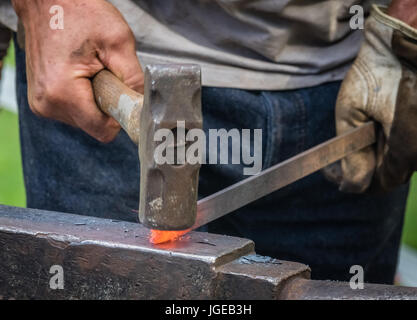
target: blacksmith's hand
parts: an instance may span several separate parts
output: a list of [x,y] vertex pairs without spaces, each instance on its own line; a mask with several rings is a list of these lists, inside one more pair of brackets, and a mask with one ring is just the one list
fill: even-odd
[[358,55],[341,86],[336,106],[336,125],[337,133],[341,134],[372,120],[379,124],[378,141],[376,145],[355,153],[342,160],[341,165],[342,177],[340,185],[340,190],[348,192],[360,193],[370,189],[378,191],[387,191],[399,185],[407,182],[417,166],[417,1],[413,0],[392,1],[390,8],[374,6],[365,26],[364,41]]
[[31,109],[35,114],[60,121],[81,129],[101,142],[109,142],[115,138],[120,129],[119,124],[113,119],[101,112],[96,105],[90,79],[102,69],[107,68],[123,81],[127,86],[136,91],[143,92],[143,74],[136,54],[134,37],[131,30],[119,11],[115,7],[105,0],[12,0],[15,10],[24,26],[28,89],[28,98]]

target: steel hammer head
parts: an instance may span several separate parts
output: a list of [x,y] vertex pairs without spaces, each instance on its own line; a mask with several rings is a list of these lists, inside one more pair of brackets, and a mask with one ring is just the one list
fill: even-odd
[[[139,152],[141,167],[140,199],[139,214],[140,221],[148,228],[160,230],[184,230],[189,228],[195,223],[197,206],[198,182],[200,163],[190,164],[179,155],[185,155],[186,143],[185,136],[187,131],[195,128],[202,129],[201,92],[201,74],[200,67],[196,65],[151,65],[146,68],[145,75],[145,99],[140,119]],[[168,160],[171,151],[175,155],[174,162],[164,162],[156,156],[157,147],[161,150],[162,143],[166,148],[165,152]],[[172,135],[170,140],[169,138],[170,131]]]

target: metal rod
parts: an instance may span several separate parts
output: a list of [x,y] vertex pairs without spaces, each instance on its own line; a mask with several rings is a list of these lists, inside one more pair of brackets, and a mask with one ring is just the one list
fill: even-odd
[[373,122],[368,123],[345,134],[336,137],[263,171],[259,174],[248,178],[203,199],[198,201],[197,210],[197,221],[191,229],[195,229],[221,217],[250,203],[311,174],[341,159],[354,152],[362,149],[375,143],[375,126]]

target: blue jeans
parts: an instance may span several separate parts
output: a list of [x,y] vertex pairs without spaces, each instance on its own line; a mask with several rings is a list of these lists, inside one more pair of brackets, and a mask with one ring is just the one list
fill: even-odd
[[[356,195],[341,193],[336,186],[326,180],[320,171],[267,196],[208,225],[209,232],[249,238],[255,241],[257,253],[285,260],[297,261],[310,265],[312,269],[312,279],[350,280],[349,268],[353,265],[361,265],[365,269],[365,282],[392,283],[395,272],[408,190],[406,185],[384,195]],[[137,148],[122,131],[113,143],[102,144],[80,130],[55,121],[36,117],[28,107],[24,52],[16,46],[17,76],[17,88],[20,122],[21,146],[28,207],[131,221],[136,221],[139,198],[139,165]],[[204,88],[202,98],[205,131],[211,128],[263,129],[263,168],[269,167],[333,137],[335,133],[334,122],[334,107],[340,83],[336,82],[300,90],[275,92],[217,88]],[[242,165],[203,165],[200,175],[199,193],[200,197],[209,195],[244,178]]]

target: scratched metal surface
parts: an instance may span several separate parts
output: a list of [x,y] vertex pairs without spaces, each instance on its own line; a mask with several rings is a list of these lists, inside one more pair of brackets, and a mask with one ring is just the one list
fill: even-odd
[[[155,246],[148,242],[148,230],[138,224],[60,213],[0,206],[0,296],[5,299],[12,298],[81,299],[85,298],[94,299],[127,298],[136,299],[194,299],[211,298],[215,296],[217,281],[216,266],[226,263],[246,254],[253,253],[254,243],[249,240],[211,234],[194,232],[174,244]],[[49,270],[52,265],[63,265],[66,285],[64,290],[50,290],[49,285]]]
[[280,298],[282,299],[295,300],[417,300],[417,288],[409,287],[365,283],[363,289],[359,289],[353,290],[348,282],[309,280],[297,278],[290,281],[290,282],[281,293]]
[[12,231],[20,228],[20,232],[29,233],[40,238],[47,236],[63,242],[85,244],[98,244],[111,247],[118,246],[145,252],[158,252],[158,254],[199,260],[218,265],[224,259],[231,255],[231,259],[238,257],[242,253],[248,253],[254,251],[254,243],[250,240],[239,238],[199,232],[191,232],[173,244],[154,245],[148,242],[149,230],[140,224],[78,215],[30,209],[26,209],[4,206],[0,205],[0,230],[5,232],[8,228]]
[[[190,228],[195,223],[197,210],[198,186],[198,180],[201,163],[192,164],[185,159],[188,144],[185,140],[186,131],[194,129],[203,129],[201,98],[201,70],[199,65],[166,65],[148,65],[145,70],[145,77],[144,92],[145,96],[143,108],[140,116],[139,131],[140,183],[140,199],[146,199],[139,202],[139,217],[141,222],[149,228],[161,230],[184,230]],[[172,130],[177,128],[176,143],[167,146],[167,151],[176,152],[178,165],[160,163],[155,157],[156,148],[161,145],[155,141],[155,134],[162,129]],[[178,120],[183,121],[183,127],[178,126]]]
[[[417,288],[366,284],[364,290],[351,290],[348,283],[310,280],[310,269],[306,265],[255,255],[253,242],[249,240],[212,234],[194,232],[174,244],[156,246],[148,242],[148,231],[139,224],[54,212],[0,206],[0,299],[191,299],[417,299]],[[49,272],[51,265],[61,265],[64,270],[64,290],[51,290],[49,284],[51,276]]]

